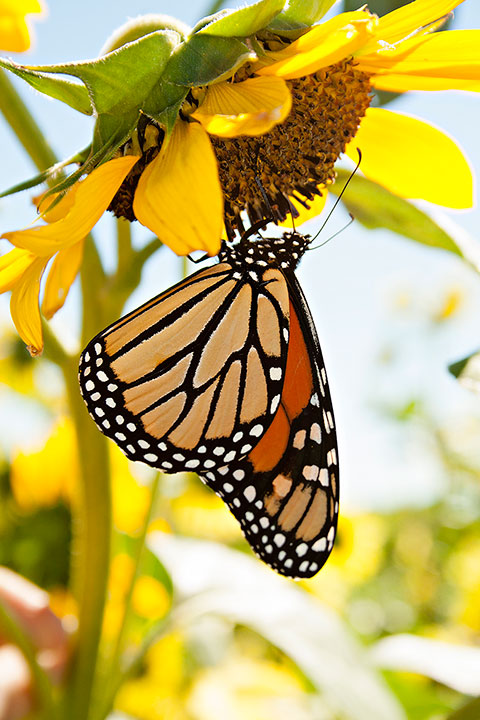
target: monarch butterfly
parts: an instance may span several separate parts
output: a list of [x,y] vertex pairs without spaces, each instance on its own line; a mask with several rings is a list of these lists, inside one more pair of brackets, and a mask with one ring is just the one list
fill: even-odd
[[223,244],[217,264],[197,272],[108,327],[90,342],[80,357],[79,386],[90,413],[102,432],[114,440],[128,457],[167,472],[194,471],[226,502],[255,553],[280,574],[296,578],[313,576],[323,566],[333,546],[338,514],[338,457],[333,411],[323,360],[312,317],[294,271],[311,240],[293,231],[276,238],[252,237],[255,225],[234,245]]

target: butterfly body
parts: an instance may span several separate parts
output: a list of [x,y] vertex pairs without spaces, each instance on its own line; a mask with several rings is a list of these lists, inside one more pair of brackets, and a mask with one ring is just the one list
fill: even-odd
[[199,271],[100,333],[83,351],[80,363],[80,387],[89,411],[99,428],[116,442],[130,459],[142,461],[167,472],[194,471],[222,498],[239,521],[246,538],[258,556],[283,575],[308,578],[320,569],[332,549],[338,512],[338,460],[332,407],[321,353],[313,322],[294,271],[310,240],[296,233],[287,233],[281,238],[242,239],[237,245],[224,245],[217,265]]

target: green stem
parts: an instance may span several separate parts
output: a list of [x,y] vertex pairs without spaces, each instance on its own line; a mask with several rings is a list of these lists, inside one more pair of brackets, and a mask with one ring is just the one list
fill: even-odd
[[[93,709],[92,698],[105,604],[110,562],[111,524],[111,504],[110,471],[107,440],[98,430],[88,414],[79,391],[77,377],[77,362],[75,357],[69,364],[63,367],[69,405],[76,430],[81,478],[80,487],[80,496],[73,523],[72,586],[78,601],[79,611],[77,645],[65,698],[66,703],[65,716],[70,720],[86,720]],[[103,325],[104,305],[102,298],[105,275],[93,239],[88,236],[85,247],[85,255],[81,273],[83,308],[82,345],[86,344]]]
[[107,443],[88,415],[78,388],[76,363],[72,363],[64,371],[68,399],[76,430],[81,478],[80,487],[81,493],[73,526],[74,537],[73,552],[73,588],[78,601],[79,610],[77,644],[66,695],[67,710],[66,715],[70,720],[86,720],[89,715],[104,611],[110,559],[111,520],[110,473]]
[[[125,639],[130,626],[133,592],[140,573],[141,562],[144,552],[147,533],[152,517],[159,485],[160,473],[156,473],[151,488],[149,505],[146,512],[142,528],[136,543],[133,572],[125,598],[122,621],[115,645],[107,677],[109,688],[105,695],[105,708],[100,710],[98,717],[99,720],[107,716],[111,709],[117,691],[123,679],[121,671],[122,656],[125,648]],[[93,718],[97,718],[96,712]]]
[[116,224],[117,230],[117,246],[118,250],[117,275],[122,275],[127,272],[132,259],[133,252],[131,238],[131,223],[123,218],[117,218]]
[[53,702],[51,682],[45,672],[39,665],[36,659],[36,651],[28,637],[11,616],[8,610],[0,603],[0,627],[7,638],[19,648],[28,664],[29,667],[36,700],[40,713],[40,717],[46,720],[55,720],[57,713]]
[[105,317],[105,301],[106,276],[95,243],[91,234],[85,239],[84,257],[80,276],[83,302],[83,322],[81,340],[82,348],[92,339],[92,337],[96,334],[104,327],[108,318]]
[[211,15],[215,13],[221,9],[224,3],[224,0],[213,0],[213,1],[205,13],[205,17]]
[[57,162],[55,155],[45,139],[44,135],[8,77],[6,71],[0,70],[0,110],[18,139],[38,169],[44,170]]

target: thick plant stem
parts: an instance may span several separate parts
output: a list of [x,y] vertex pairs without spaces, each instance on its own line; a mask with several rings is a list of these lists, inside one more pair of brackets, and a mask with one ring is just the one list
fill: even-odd
[[45,139],[43,134],[4,70],[0,70],[0,110],[18,139],[40,172],[53,165],[57,162],[55,155]]
[[106,440],[98,431],[88,415],[79,392],[75,363],[64,369],[70,408],[76,429],[81,477],[80,497],[74,523],[73,588],[78,601],[79,609],[77,644],[69,684],[66,690],[66,716],[71,720],[86,720],[89,714],[102,626],[110,559],[111,517],[111,506],[108,450]]
[[[79,622],[76,651],[66,694],[66,716],[71,720],[87,720],[92,710],[91,703],[103,620],[110,561],[111,527],[111,497],[110,474],[107,440],[97,429],[88,414],[80,394],[77,378],[77,358],[63,368],[70,408],[76,429],[81,477],[79,501],[73,527],[74,538],[72,563],[73,587],[79,606]],[[83,312],[82,343],[88,341],[103,322],[104,308],[101,300],[104,275],[93,241],[89,236],[86,241],[84,262],[81,273]]]

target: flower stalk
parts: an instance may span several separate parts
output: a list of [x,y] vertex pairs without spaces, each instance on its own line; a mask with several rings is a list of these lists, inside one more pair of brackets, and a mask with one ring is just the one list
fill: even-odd
[[42,171],[53,165],[57,162],[54,152],[46,141],[44,135],[4,70],[0,70],[0,110],[21,144],[37,168]]

